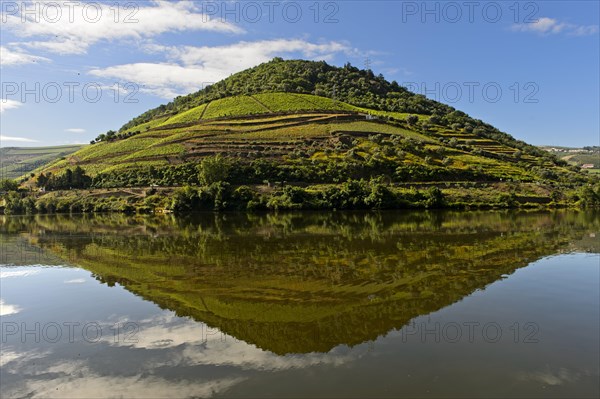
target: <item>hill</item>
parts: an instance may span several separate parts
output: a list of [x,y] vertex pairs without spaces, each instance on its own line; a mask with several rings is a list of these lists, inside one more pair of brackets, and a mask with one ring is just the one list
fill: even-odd
[[592,146],[581,148],[564,147],[554,146],[544,146],[540,147],[572,165],[574,165],[588,171],[588,173],[600,173],[600,147],[596,146]]
[[71,145],[67,146],[37,147],[0,147],[0,159],[2,160],[0,168],[0,178],[14,179],[27,174],[38,168],[42,167],[47,164],[70,154],[82,148],[82,145]]
[[[320,62],[274,60],[234,75],[202,90],[148,111],[127,123],[118,130],[99,135],[91,144],[65,158],[37,170],[35,177],[23,183],[25,187],[42,186],[49,190],[87,188],[99,189],[87,203],[80,196],[66,193],[45,196],[49,202],[71,197],[61,209],[79,203],[74,209],[164,209],[183,212],[199,209],[340,209],[455,206],[538,206],[542,204],[565,205],[600,201],[600,191],[581,193],[582,187],[595,181],[566,162],[539,148],[527,144],[453,108],[410,92],[396,83],[349,65],[339,68]],[[161,188],[158,200],[145,200],[148,191],[133,192],[134,187]],[[109,189],[129,188],[111,200]],[[200,187],[184,191],[171,188],[184,185]],[[73,181],[73,168],[77,168],[77,182]]]

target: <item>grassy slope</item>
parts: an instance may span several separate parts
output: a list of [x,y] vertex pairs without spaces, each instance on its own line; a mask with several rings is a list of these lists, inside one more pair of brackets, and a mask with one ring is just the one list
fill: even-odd
[[12,179],[17,178],[34,170],[77,151],[83,147],[82,145],[71,145],[69,146],[35,147],[8,147],[0,148],[0,157],[2,160],[2,166],[0,172],[0,177]]

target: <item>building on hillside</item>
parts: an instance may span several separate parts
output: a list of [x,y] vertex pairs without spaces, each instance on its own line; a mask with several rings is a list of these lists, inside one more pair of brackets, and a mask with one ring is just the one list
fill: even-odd
[[583,169],[592,169],[594,168],[594,164],[584,164],[580,167]]

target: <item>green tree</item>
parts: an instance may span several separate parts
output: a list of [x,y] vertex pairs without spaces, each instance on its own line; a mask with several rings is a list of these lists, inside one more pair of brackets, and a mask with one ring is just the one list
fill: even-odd
[[227,181],[230,173],[231,166],[230,162],[219,154],[212,157],[208,157],[202,160],[202,161],[198,166],[199,180],[201,184],[208,186],[214,183],[223,182]]
[[23,201],[20,194],[15,191],[11,191],[5,198],[5,213],[8,215],[20,214],[24,213]]
[[0,180],[0,192],[15,191],[18,189],[18,184],[15,180],[9,179],[4,179]]
[[425,204],[427,208],[436,208],[442,206],[444,203],[444,196],[441,190],[437,187],[432,187],[427,190],[426,195],[426,199]]
[[417,123],[419,119],[418,116],[414,115],[410,115],[406,117],[406,120],[409,125],[413,125]]

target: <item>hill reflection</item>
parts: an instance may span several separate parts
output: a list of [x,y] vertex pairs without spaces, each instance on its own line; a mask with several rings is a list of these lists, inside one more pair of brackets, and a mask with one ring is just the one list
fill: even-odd
[[118,284],[137,295],[179,315],[193,318],[236,338],[277,354],[323,352],[341,344],[353,346],[400,328],[414,318],[448,306],[540,258],[562,252],[587,250],[599,253],[597,240],[589,240],[590,235],[600,230],[599,214],[574,212],[532,213],[487,212],[459,213],[391,213],[315,213],[268,215],[229,214],[205,214],[187,218],[163,217],[128,217],[117,215],[67,217],[63,216],[7,217],[0,219],[0,233],[18,233],[28,246],[42,248],[46,256],[87,269],[101,282],[111,286]]

